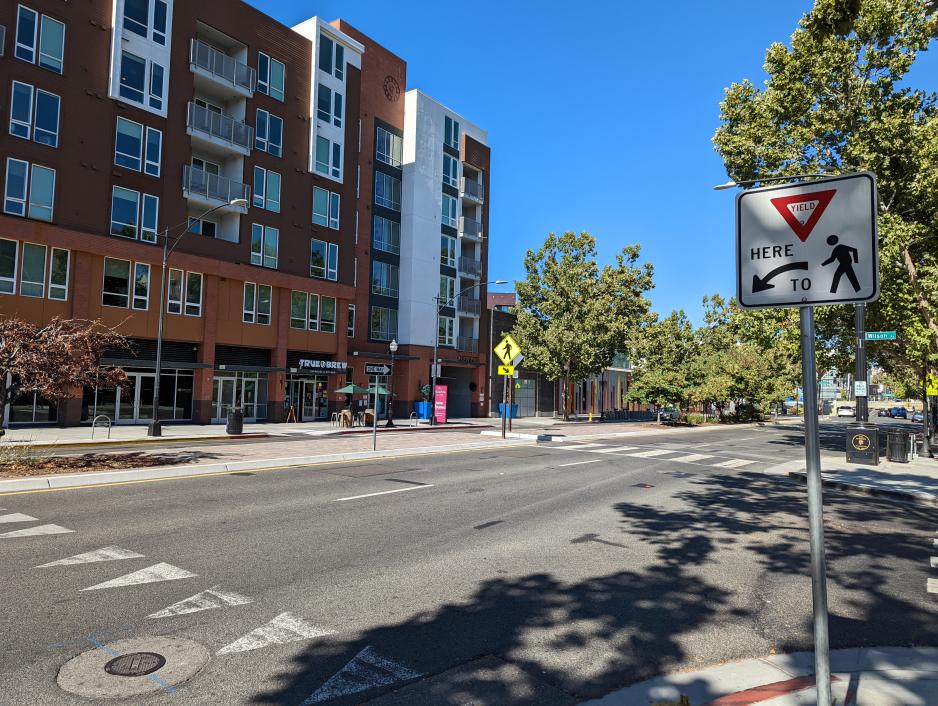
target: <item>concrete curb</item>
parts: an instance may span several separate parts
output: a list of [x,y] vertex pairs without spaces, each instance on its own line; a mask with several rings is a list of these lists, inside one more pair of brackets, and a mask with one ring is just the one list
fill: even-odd
[[527,446],[531,443],[526,440],[510,440],[496,444],[485,442],[437,446],[353,452],[315,456],[290,457],[221,463],[174,466],[34,477],[20,479],[0,480],[0,494],[82,487],[90,487],[114,484],[207,475],[223,475],[236,472],[290,468],[360,460],[371,460],[407,456],[439,454],[457,451]]
[[[861,483],[853,483],[834,479],[826,478],[822,477],[822,485],[853,494],[886,498],[926,507],[938,507],[938,498],[930,494],[884,487]],[[802,483],[807,483],[807,476],[805,471],[789,471],[786,476]]]

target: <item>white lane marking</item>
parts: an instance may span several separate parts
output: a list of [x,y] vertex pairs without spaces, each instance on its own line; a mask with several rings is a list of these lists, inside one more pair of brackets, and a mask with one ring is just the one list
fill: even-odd
[[220,586],[213,587],[147,616],[152,619],[169,617],[203,611],[222,607],[223,605],[232,606],[250,604],[252,599],[237,593],[222,590]]
[[265,647],[274,644],[282,644],[334,634],[334,630],[327,630],[313,625],[289,612],[283,612],[268,623],[254,630],[235,641],[221,648],[216,654],[221,655],[249,651]]
[[636,450],[640,447],[630,446],[619,446],[617,447],[610,447],[592,450],[593,453],[611,454]]
[[90,563],[121,560],[139,558],[143,558],[144,555],[115,546],[110,546],[97,550],[79,554],[66,558],[46,563],[34,568],[40,568]]
[[416,490],[433,487],[433,484],[424,484],[426,485],[414,486],[384,491],[354,496],[345,497],[334,500],[335,502],[339,502],[378,496]]
[[601,461],[601,459],[595,459],[591,460],[577,462],[564,464],[560,464],[556,467],[565,467],[582,465],[587,464],[596,463]]
[[667,460],[678,462],[690,463],[712,458],[712,456],[703,454],[690,454],[685,456],[673,458]]
[[40,526],[8,532],[0,534],[0,539],[42,535],[49,535],[71,533],[75,531],[53,524],[40,525]]
[[338,672],[327,680],[321,687],[304,701],[300,706],[307,706],[380,687],[387,686],[403,681],[413,680],[423,676],[423,673],[415,671],[399,663],[381,656],[372,647],[368,646],[360,652]]
[[938,579],[930,578],[927,581],[927,592],[932,593],[938,593]]
[[930,559],[930,563],[931,567],[935,568],[938,567],[938,557],[931,557]]
[[0,515],[0,523],[7,523],[26,522],[37,521],[37,518],[20,513],[11,513],[13,514]]
[[590,448],[594,448],[603,446],[603,444],[594,443],[578,444],[572,441],[572,445],[561,447],[567,450],[581,450]]
[[648,458],[661,456],[669,454],[680,453],[672,450],[660,449],[653,449],[650,450],[632,454],[628,454],[631,457]]
[[81,590],[86,591],[145,584],[156,582],[185,579],[197,577],[197,574],[179,568],[166,563],[160,563]]
[[752,460],[740,459],[730,459],[719,463],[711,464],[715,467],[732,468],[736,468],[748,465],[756,462]]

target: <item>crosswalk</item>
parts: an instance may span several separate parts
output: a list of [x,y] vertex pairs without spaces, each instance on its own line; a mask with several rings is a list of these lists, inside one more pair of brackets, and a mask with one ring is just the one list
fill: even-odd
[[[588,454],[603,454],[609,456],[617,456],[696,465],[722,469],[744,469],[758,463],[755,459],[735,458],[717,454],[688,453],[687,449],[633,446],[616,444],[615,442],[604,443],[598,442],[580,443],[572,440],[565,442],[555,442],[552,446],[567,451],[581,451]],[[565,466],[580,465],[579,463],[561,465]]]

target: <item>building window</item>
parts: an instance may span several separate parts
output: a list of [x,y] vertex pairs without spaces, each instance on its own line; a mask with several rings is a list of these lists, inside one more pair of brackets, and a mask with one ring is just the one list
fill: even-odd
[[166,85],[164,67],[152,60],[145,59],[130,52],[122,49],[120,62],[118,94],[121,98],[146,108],[151,108],[159,113],[163,113]]
[[443,182],[448,185],[455,187],[458,187],[458,161],[450,155],[444,152],[443,159]]
[[10,134],[27,140],[32,139],[38,143],[53,147],[58,147],[60,107],[60,99],[57,95],[38,89],[29,84],[13,81],[10,111]]
[[258,92],[265,94],[281,102],[284,102],[285,76],[285,65],[281,62],[271,58],[266,54],[259,52],[258,59],[257,86]]
[[326,333],[336,333],[336,299],[332,297],[321,296],[320,323],[320,331]]
[[0,293],[5,294],[14,294],[16,290],[16,278],[18,251],[18,242],[12,240],[0,239]]
[[199,273],[190,272],[186,273],[181,270],[169,269],[169,283],[167,297],[167,313],[182,314],[195,317],[201,316],[203,276]]
[[138,192],[121,187],[112,186],[111,226],[110,231],[112,235],[136,239],[139,231],[139,238],[146,242],[156,242],[159,201],[158,197],[147,194],[142,195]]
[[399,268],[395,265],[375,260],[372,263],[372,280],[371,293],[379,295],[393,297],[397,297],[399,293]]
[[188,222],[189,232],[196,234],[204,235],[208,237],[215,237],[217,233],[217,222],[205,219],[200,220],[195,218],[189,217]]
[[118,116],[116,131],[114,164],[136,171],[142,171],[148,175],[158,177],[160,173],[162,140],[162,134],[160,130],[150,127],[145,127],[141,124]]
[[402,163],[402,138],[379,126],[376,132],[376,158],[380,161],[394,167],[400,167]]
[[70,251],[52,247],[51,252],[48,286],[48,299],[63,301],[67,300],[68,293],[70,262]]
[[312,223],[338,230],[340,218],[340,194],[323,189],[319,187],[313,187],[313,210]]
[[387,341],[397,337],[398,319],[398,310],[381,307],[373,307],[371,315],[370,338],[374,340]]
[[186,278],[186,292],[185,315],[197,317],[201,316],[202,300],[202,283],[203,279],[202,274],[189,272]]
[[45,296],[45,278],[46,246],[30,243],[23,243],[21,276],[20,281],[20,292],[21,296],[41,298]]
[[256,224],[252,224],[251,253],[251,264],[276,269],[278,265],[279,229],[273,227]]
[[445,116],[444,127],[444,144],[459,150],[459,137],[460,127],[459,122],[454,120],[448,116]]
[[149,264],[143,263],[136,263],[134,271],[134,284],[132,308],[136,310],[142,310],[144,311],[148,309],[148,298],[150,282],[150,275],[151,269]]
[[338,245],[314,239],[311,242],[310,269],[310,277],[325,279],[337,281],[338,256]]
[[332,142],[328,139],[321,136],[317,136],[315,159],[315,170],[320,173],[339,179],[341,178],[341,144],[337,142]]
[[320,296],[316,294],[308,294],[308,329],[311,331],[319,331]]
[[318,86],[317,105],[317,115],[318,119],[328,124],[330,122],[337,127],[342,127],[343,107],[343,95],[338,91],[334,91],[331,88],[320,83]]
[[442,194],[442,212],[441,217],[443,225],[454,227],[456,227],[458,223],[457,211],[458,205],[457,199],[447,194]]
[[254,323],[256,315],[256,283],[245,282],[243,293],[243,322],[248,323]]
[[64,23],[21,5],[18,8],[15,56],[20,59],[58,73],[63,73],[65,30]]
[[182,293],[184,273],[182,270],[170,269],[168,278],[167,299],[166,309],[168,313],[177,314],[182,314]]
[[244,282],[243,317],[244,323],[254,323],[264,325],[269,325],[271,321],[272,297],[272,287],[267,285]]
[[396,178],[382,172],[375,172],[375,204],[397,211],[401,211],[401,181]]
[[281,175],[277,173],[255,165],[254,170],[254,184],[253,205],[276,213],[280,213]]
[[380,216],[374,216],[373,239],[373,248],[393,254],[399,254],[400,250],[400,224]]
[[356,304],[348,304],[347,337],[354,338],[355,334],[355,324]]
[[149,106],[158,111],[162,112],[163,107],[164,85],[164,70],[162,66],[154,62],[150,62],[150,68],[149,95]]
[[307,330],[307,316],[308,294],[304,292],[291,291],[291,314],[290,327],[296,329]]
[[455,279],[446,275],[440,275],[439,300],[440,304],[444,306],[451,307],[455,307]]
[[438,345],[445,346],[455,346],[455,338],[454,334],[455,328],[455,320],[450,317],[439,316],[438,321]]
[[146,242],[155,243],[157,239],[159,203],[159,197],[148,194],[142,194],[141,224],[140,239]]
[[22,216],[37,220],[52,221],[56,171],[43,166],[8,157],[7,164],[5,185],[4,212],[11,215]]
[[144,172],[151,176],[160,177],[161,160],[162,134],[160,130],[150,127],[146,127],[146,142]]
[[[126,260],[104,257],[104,273],[102,293],[102,305],[107,306],[127,308],[129,304],[129,297],[131,262]],[[173,269],[169,272],[172,278]]]
[[338,80],[344,80],[345,59],[344,61],[344,46],[334,41],[322,33],[319,39],[319,69],[329,74],[334,75]]
[[283,123],[282,118],[275,116],[264,110],[257,108],[256,115],[255,148],[278,157],[282,157]]
[[441,265],[452,267],[456,268],[456,239],[446,235],[441,235]]
[[168,16],[167,3],[163,0],[124,0],[124,8],[123,25],[124,29],[152,41],[158,45],[165,46],[166,42],[167,14]]

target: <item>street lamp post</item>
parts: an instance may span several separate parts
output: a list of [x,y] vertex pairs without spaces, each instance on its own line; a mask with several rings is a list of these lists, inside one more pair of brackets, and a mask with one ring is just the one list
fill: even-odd
[[153,418],[148,427],[147,435],[151,437],[161,437],[161,423],[159,417],[159,400],[161,369],[161,358],[164,329],[165,305],[165,294],[168,260],[170,255],[183,236],[190,231],[192,220],[199,221],[219,209],[228,206],[240,207],[249,205],[246,199],[239,198],[232,200],[225,204],[210,209],[194,219],[187,220],[185,229],[175,238],[170,247],[170,228],[163,230],[163,251],[162,255],[160,293],[158,307],[158,330],[155,369]]
[[395,338],[389,343],[389,348],[391,355],[391,370],[389,376],[387,410],[387,417],[386,428],[390,428],[394,427],[392,405],[393,407],[393,377],[394,371],[395,355],[398,349],[398,344]]

